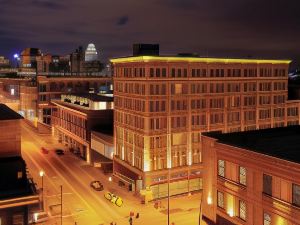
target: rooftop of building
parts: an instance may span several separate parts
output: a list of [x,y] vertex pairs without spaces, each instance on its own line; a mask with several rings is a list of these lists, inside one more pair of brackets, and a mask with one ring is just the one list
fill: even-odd
[[95,93],[75,93],[73,94],[63,94],[66,96],[71,96],[80,97],[88,99],[92,101],[99,102],[113,102],[113,97],[111,96],[99,95]]
[[267,155],[286,160],[297,163],[300,163],[300,126],[298,125],[296,126],[292,126],[259,130],[240,132],[230,133],[212,132],[204,133],[203,135],[217,139],[217,142],[237,147],[256,152]]
[[42,54],[40,49],[38,48],[28,48],[24,49],[21,53],[21,56],[40,56]]
[[0,120],[10,120],[23,119],[23,117],[19,114],[14,111],[4,104],[0,104]]
[[194,56],[192,53],[191,57],[189,54],[170,56],[149,56],[145,55],[141,56],[128,56],[110,59],[111,63],[120,63],[141,62],[149,62],[153,61],[168,62],[179,62],[200,63],[226,63],[224,64],[230,63],[251,64],[290,64],[292,60],[284,59],[265,59],[243,58],[215,58]]
[[1,171],[5,171],[5,173],[0,173],[0,200],[3,200],[13,198],[21,197],[31,195],[36,193],[35,185],[34,185],[33,181],[27,178],[25,161],[23,160],[21,156],[16,156],[14,157],[10,157],[0,158],[0,167]]
[[93,127],[92,130],[93,131],[107,135],[112,136],[113,136],[113,124],[108,124],[110,125],[98,125]]

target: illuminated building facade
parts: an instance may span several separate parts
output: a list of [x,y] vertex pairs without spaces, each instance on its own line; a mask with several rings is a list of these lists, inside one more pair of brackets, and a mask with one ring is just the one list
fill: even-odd
[[32,68],[36,69],[37,67],[37,57],[41,56],[42,54],[40,49],[36,48],[27,48],[23,50],[20,55],[20,59],[21,63],[20,67],[27,68]]
[[168,179],[168,168],[170,168],[171,195],[196,190],[202,189],[202,177],[203,165],[202,160],[201,137],[202,132],[219,130],[225,133],[277,127],[299,124],[299,101],[287,101],[288,93],[287,87],[288,79],[288,69],[290,61],[286,60],[227,59],[217,58],[206,58],[182,56],[170,57],[140,55],[131,57],[112,59],[114,75],[114,96],[115,100],[114,125],[115,150],[114,167],[114,174],[116,178],[128,182],[129,186],[134,186],[135,190],[146,189],[151,190],[153,198],[159,198],[167,195],[166,183]]
[[203,215],[217,224],[224,225],[238,224],[265,225],[290,225],[299,224],[300,218],[300,178],[299,174],[300,166],[299,150],[300,146],[299,138],[300,130],[300,126],[290,126],[278,128],[223,134],[215,132],[205,133],[202,138],[203,160],[204,167],[203,180],[203,199],[202,203]]
[[112,81],[111,77],[99,76],[62,76],[53,74],[48,76],[37,76],[37,111],[38,121],[41,123],[46,124],[50,126],[51,122],[51,112],[56,109],[50,100],[56,99],[60,99],[61,94],[76,93],[88,93],[91,89],[97,94],[102,86],[109,87],[111,86]]
[[91,142],[91,130],[97,126],[105,126],[112,125],[113,119],[113,98],[111,97],[103,96],[95,94],[79,94],[75,95],[61,95],[61,100],[54,100],[51,102],[55,105],[56,109],[52,114],[52,123],[53,133],[57,138],[59,142],[69,147],[69,149],[78,155],[89,163],[92,161],[90,144]]
[[0,157],[5,157],[11,156],[9,157],[17,156],[21,155],[21,136],[20,121],[22,118],[19,114],[14,111],[4,104],[0,104],[0,153]]
[[27,177],[25,161],[21,158],[21,125],[20,125],[22,117],[18,114],[3,104],[0,104],[0,182],[0,224],[8,225],[13,224],[22,224],[26,225],[39,205],[39,196],[36,190],[33,180]]
[[90,45],[89,43],[85,52],[85,61],[87,62],[94,61],[98,60],[98,55],[95,45],[92,43],[90,43]]
[[0,68],[9,68],[10,67],[10,63],[8,58],[7,60],[4,56],[0,56]]

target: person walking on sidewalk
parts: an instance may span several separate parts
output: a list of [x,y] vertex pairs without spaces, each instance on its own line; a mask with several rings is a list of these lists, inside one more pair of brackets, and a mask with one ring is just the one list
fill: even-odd
[[129,219],[129,224],[132,225],[133,224],[133,220],[131,216]]

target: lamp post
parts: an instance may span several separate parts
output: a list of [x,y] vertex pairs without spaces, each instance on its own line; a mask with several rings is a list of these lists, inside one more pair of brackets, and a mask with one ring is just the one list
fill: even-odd
[[168,225],[170,225],[170,168],[168,168]]
[[42,184],[42,189],[41,187],[42,191],[42,209],[44,212],[44,184],[43,180],[44,174],[45,174],[43,170],[42,169],[39,173],[39,174],[41,178]]

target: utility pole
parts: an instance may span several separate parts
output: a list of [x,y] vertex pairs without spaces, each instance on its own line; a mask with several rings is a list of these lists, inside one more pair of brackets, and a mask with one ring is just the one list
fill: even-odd
[[168,168],[168,225],[170,225],[170,168]]
[[203,191],[201,191],[200,205],[199,210],[199,218],[198,225],[201,225],[202,215],[202,205]]
[[62,189],[62,185],[60,185],[61,195],[61,225],[63,224],[62,219],[63,221],[62,215],[63,217],[63,206],[62,202],[63,200]]

